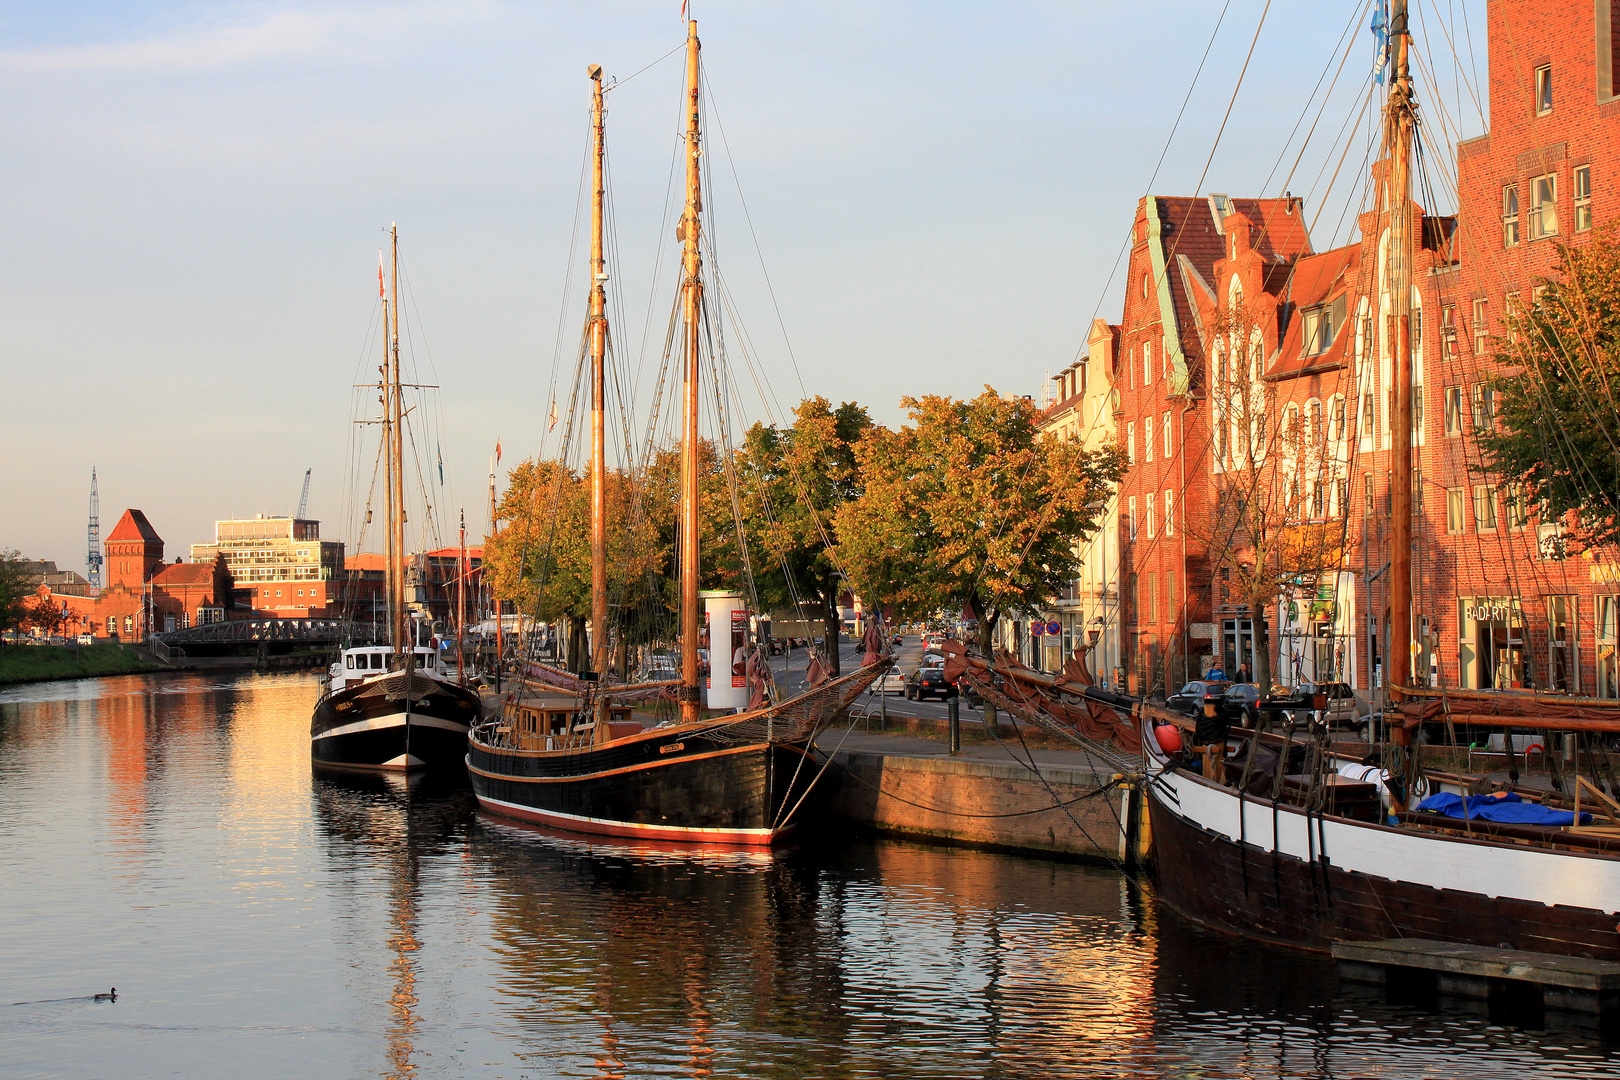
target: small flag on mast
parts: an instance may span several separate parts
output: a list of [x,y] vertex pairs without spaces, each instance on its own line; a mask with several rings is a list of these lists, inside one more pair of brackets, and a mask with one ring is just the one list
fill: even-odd
[[495,461],[497,465],[500,463],[502,451],[500,442],[498,437],[495,449]]
[[379,283],[379,298],[386,298],[385,280],[384,271],[384,258],[382,249],[379,249],[378,277]]
[[1386,0],[1382,0],[1376,5],[1369,29],[1375,38],[1375,61],[1373,71],[1375,83],[1381,86],[1385,83],[1386,73],[1390,60],[1390,49],[1388,36],[1389,20]]
[[444,485],[444,479],[442,457],[442,449],[437,442],[436,444],[437,464],[438,468],[439,480],[441,487]]
[[559,418],[556,407],[555,398],[553,398],[551,404],[548,416],[548,432],[554,428]]

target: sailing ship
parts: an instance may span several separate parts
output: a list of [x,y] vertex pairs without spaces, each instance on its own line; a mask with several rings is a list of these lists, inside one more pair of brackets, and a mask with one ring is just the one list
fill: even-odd
[[[679,500],[679,678],[613,686],[605,677],[610,665],[607,560],[605,403],[607,334],[603,216],[605,147],[602,69],[592,64],[592,210],[588,344],[591,375],[590,553],[591,558],[590,670],[577,680],[530,669],[569,693],[508,693],[500,712],[472,728],[467,768],[480,805],[494,814],[579,832],[646,839],[758,846],[774,845],[788,835],[828,789],[811,744],[817,733],[890,666],[869,647],[866,664],[847,676],[823,682],[795,698],[712,717],[704,704],[700,649],[706,607],[719,677],[733,686],[721,643],[734,641],[734,607],[706,601],[700,590],[699,454],[700,352],[706,323],[701,243],[702,211],[699,51],[696,22],[689,20],[686,54],[685,206],[678,233],[683,245],[682,325],[684,342]],[[680,719],[648,729],[633,721],[632,698],[671,691],[679,700]]]
[[[1546,747],[1557,734],[1620,735],[1620,702],[1610,699],[1413,686],[1413,441],[1392,438],[1390,532],[1387,742],[1374,765],[1329,743],[1325,726],[1306,721],[1303,741],[1290,718],[1279,735],[1261,725],[1228,727],[1209,704],[1193,719],[1093,685],[1082,648],[1057,677],[1031,671],[1008,655],[979,660],[954,647],[946,676],[961,677],[997,706],[1117,756],[1138,749],[1157,895],[1167,907],[1205,927],[1266,942],[1325,952],[1336,942],[1414,938],[1620,962],[1620,805],[1584,776],[1565,774],[1545,789],[1512,780],[1505,790],[1481,778],[1422,769],[1418,733],[1426,722],[1503,730],[1510,749],[1513,730],[1539,732]],[[1393,432],[1413,432],[1412,275],[1416,238],[1411,159],[1417,120],[1408,56],[1411,44],[1405,3],[1396,0],[1389,25],[1395,76],[1384,115],[1391,238],[1387,287],[1394,342]],[[1518,822],[1475,818],[1480,806],[1508,800],[1534,807]],[[1458,815],[1419,809],[1423,794],[1461,803]],[[1299,715],[1326,706],[1320,698],[1277,713]],[[1588,809],[1609,816],[1613,826],[1587,827]]]
[[385,353],[379,388],[381,392],[386,531],[387,644],[344,647],[329,671],[311,721],[312,762],[320,767],[375,770],[455,769],[465,758],[468,728],[483,714],[478,692],[467,684],[460,664],[454,673],[446,670],[430,626],[407,607],[405,592],[406,574],[405,508],[403,471],[405,410],[399,353],[398,226],[391,226],[392,289],[384,289],[379,265],[379,291],[382,295]]

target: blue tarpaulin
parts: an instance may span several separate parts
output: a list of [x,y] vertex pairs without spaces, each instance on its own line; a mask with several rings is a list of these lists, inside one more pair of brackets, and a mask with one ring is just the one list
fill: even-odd
[[[1509,792],[1491,795],[1471,796],[1467,798],[1467,818],[1504,823],[1529,824],[1551,826],[1568,826],[1573,824],[1573,812],[1557,810],[1535,803],[1526,802],[1517,794]],[[1415,808],[1419,811],[1460,818],[1464,816],[1464,799],[1453,793],[1443,792],[1428,797]],[[1580,824],[1588,824],[1592,819],[1591,814],[1582,811]]]

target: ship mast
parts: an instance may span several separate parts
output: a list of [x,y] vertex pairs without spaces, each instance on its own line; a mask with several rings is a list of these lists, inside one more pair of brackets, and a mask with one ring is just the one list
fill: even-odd
[[[1389,180],[1391,227],[1388,268],[1391,309],[1386,315],[1394,350],[1394,407],[1391,419],[1391,546],[1390,557],[1388,671],[1389,700],[1397,705],[1406,699],[1401,688],[1409,686],[1413,643],[1411,558],[1413,533],[1413,380],[1411,310],[1414,252],[1411,159],[1416,121],[1412,82],[1408,65],[1410,40],[1406,0],[1394,0],[1389,29],[1394,74],[1386,110],[1385,137],[1390,159]],[[1404,728],[1395,724],[1391,735],[1404,743]]]
[[590,260],[592,283],[590,296],[589,343],[592,378],[592,400],[591,423],[592,453],[590,472],[591,498],[590,535],[591,567],[591,669],[602,676],[608,663],[608,602],[606,565],[605,362],[607,323],[605,308],[605,283],[607,279],[603,249],[604,170],[605,137],[604,124],[604,96],[601,65],[592,64],[587,72],[593,83],[592,126],[593,131]]
[[688,23],[687,61],[686,202],[679,235],[683,242],[683,313],[685,337],[685,367],[680,489],[680,562],[681,720],[701,720],[702,710],[699,680],[700,584],[698,444],[700,322],[702,295],[699,219],[701,207],[699,104],[699,46],[695,19]]
[[391,246],[391,269],[389,327],[388,397],[385,422],[386,454],[388,460],[389,594],[392,645],[396,656],[403,650],[408,659],[412,654],[407,629],[408,622],[405,603],[405,580],[403,468],[403,414],[399,343],[398,243],[397,223],[390,226]]

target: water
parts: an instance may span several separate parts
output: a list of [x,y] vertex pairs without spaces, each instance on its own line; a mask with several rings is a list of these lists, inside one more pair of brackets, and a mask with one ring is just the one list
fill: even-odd
[[[629,845],[536,831],[480,816],[467,790],[311,778],[306,731],[315,681],[282,677],[136,677],[51,684],[0,692],[0,1077],[491,1077],[985,1078],[1112,1077],[1612,1077],[1620,1055],[1590,1034],[1517,1030],[1474,1018],[1395,1007],[1340,992],[1330,963],[1193,933],[1110,872],[1060,863],[857,839],[770,856]],[[88,1000],[116,985],[116,1003]]]

